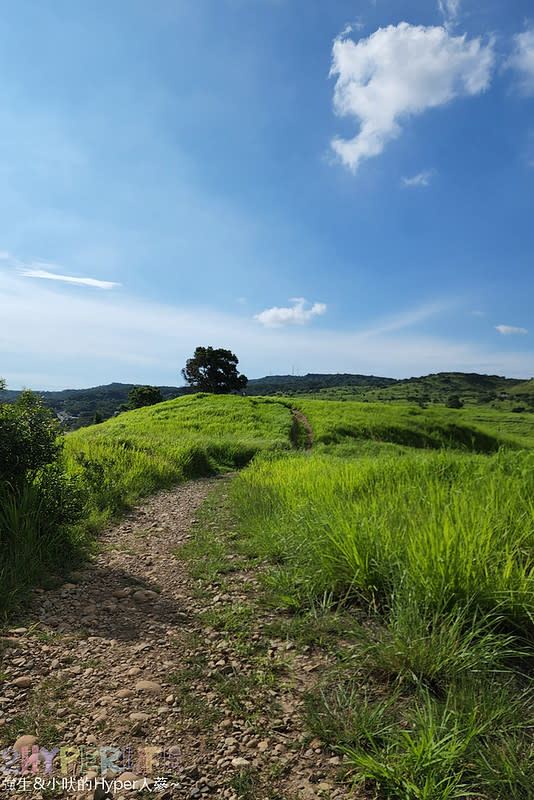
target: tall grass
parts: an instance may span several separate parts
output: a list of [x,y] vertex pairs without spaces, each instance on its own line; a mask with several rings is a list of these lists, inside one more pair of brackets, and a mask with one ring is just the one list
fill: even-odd
[[369,461],[334,459],[319,455],[259,462],[237,479],[234,496],[246,528],[254,533],[258,546],[283,564],[283,573],[294,575],[293,603],[333,590],[339,597],[348,593],[382,603],[401,587],[423,607],[447,610],[459,604],[503,614],[510,622],[529,629],[533,628],[534,562],[534,452],[499,453],[491,457],[457,455],[441,452],[412,454]]
[[[14,492],[12,487],[0,481],[0,619],[25,600],[29,587],[50,577],[50,573],[60,569],[68,561],[79,559],[85,551],[85,541],[81,530],[71,524],[81,512],[81,500],[77,487],[70,485],[69,481],[49,470],[32,482],[26,480]],[[55,484],[50,492],[50,483]]]
[[[403,709],[403,714],[389,719],[389,729],[386,733],[369,728],[364,739],[344,748],[349,763],[355,771],[357,783],[373,780],[380,786],[381,796],[390,800],[450,800],[469,797],[473,798],[531,800],[534,771],[529,759],[532,752],[531,739],[532,715],[528,708],[532,698],[517,694],[511,685],[490,682],[486,685],[473,682],[460,689],[451,687],[444,698],[436,698],[426,691],[422,691],[409,708]],[[381,717],[382,700],[373,709],[375,719]]]
[[340,663],[326,679],[324,688],[312,695],[304,712],[312,731],[345,753],[351,776],[357,783],[372,783],[382,797],[394,800],[442,800],[466,797],[497,799],[508,797],[531,799],[534,751],[532,697],[527,689],[534,650],[534,452],[506,450],[492,455],[425,450],[391,449],[377,443],[373,458],[343,458],[321,453],[257,458],[234,482],[233,497],[242,527],[255,553],[272,562],[266,577],[281,604],[303,613],[325,596],[337,597],[347,610],[359,609],[347,628]]
[[[502,447],[518,449],[528,446],[534,447],[531,424],[514,418],[515,427],[501,431],[502,416],[497,413],[474,414],[471,410],[453,410],[442,407],[429,407],[425,409],[415,406],[405,406],[376,403],[302,400],[297,403],[310,420],[314,433],[314,442],[325,445],[345,443],[349,440],[383,442],[419,448],[436,449],[446,448],[485,453],[495,452]],[[522,423],[526,435],[522,435]]]

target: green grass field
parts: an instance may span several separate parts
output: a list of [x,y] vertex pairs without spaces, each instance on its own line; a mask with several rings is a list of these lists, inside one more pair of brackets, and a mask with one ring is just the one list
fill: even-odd
[[306,721],[317,735],[346,753],[354,781],[391,800],[447,800],[451,798],[533,798],[534,777],[534,721],[531,684],[534,647],[534,487],[533,416],[466,409],[456,410],[298,399],[298,404],[313,425],[315,452],[256,458],[234,483],[233,501],[252,554],[272,564],[265,579],[275,603],[304,618],[344,613],[345,628],[341,642],[334,646],[335,664],[322,687],[310,695]]
[[240,476],[236,484],[236,496],[246,529],[255,531],[264,552],[284,564],[283,581],[293,574],[295,585],[287,597],[289,604],[299,608],[328,593],[337,598],[363,598],[367,603],[385,607],[399,591],[409,594],[421,609],[424,605],[431,612],[469,606],[475,611],[499,613],[503,620],[534,636],[531,614],[534,588],[534,452],[502,452],[492,457],[426,452],[369,459],[335,459],[327,455],[261,460]]
[[[532,683],[534,656],[534,414],[505,413],[469,406],[459,410],[379,403],[202,395],[198,394],[140,409],[66,436],[65,455],[71,475],[78,476],[86,491],[85,529],[94,530],[143,496],[193,478],[241,468],[230,493],[244,548],[261,564],[269,603],[301,620],[333,618],[342,613],[345,627],[330,649],[331,671],[311,693],[304,712],[312,732],[347,755],[352,779],[380,800],[450,800],[463,797],[528,800],[534,798],[534,723]],[[305,438],[291,416],[291,402],[306,415],[314,432],[313,450],[304,450]]]
[[308,416],[314,432],[314,443],[324,445],[346,445],[367,442],[388,443],[417,448],[438,449],[443,448],[488,453],[497,451],[501,447],[517,449],[534,446],[534,414],[517,414],[467,408],[458,410],[448,409],[442,406],[430,406],[424,409],[418,406],[394,405],[376,403],[299,400],[295,403]]

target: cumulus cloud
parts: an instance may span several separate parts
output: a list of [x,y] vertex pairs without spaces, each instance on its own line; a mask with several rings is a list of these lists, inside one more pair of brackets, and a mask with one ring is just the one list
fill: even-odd
[[310,309],[304,309],[307,301],[303,298],[292,298],[291,302],[295,304],[291,307],[273,307],[255,315],[255,319],[267,327],[276,328],[288,325],[303,325],[307,323],[315,316],[321,315],[325,313],[327,308],[325,304],[317,302],[312,305]]
[[432,177],[434,176],[435,172],[434,170],[428,170],[417,174],[411,178],[405,177],[402,178],[403,185],[410,187],[422,186],[426,187],[430,185]]
[[524,328],[520,327],[505,325],[497,325],[495,327],[498,332],[505,336],[512,335],[523,335],[528,334],[528,330]]
[[334,94],[334,109],[339,116],[355,117],[360,124],[359,133],[352,139],[333,138],[331,145],[340,161],[355,173],[362,160],[380,155],[389,141],[399,136],[402,131],[401,122],[428,109],[443,105],[460,96],[476,95],[487,89],[490,83],[495,59],[493,41],[483,45],[480,39],[467,40],[466,35],[452,36],[445,27],[416,26],[404,22],[379,29],[367,38],[361,38],[356,42],[343,32],[334,42],[330,76],[337,76]]
[[23,267],[19,268],[20,274],[25,277],[60,281],[72,284],[87,286],[100,289],[108,290],[120,285],[115,282],[106,281],[85,277],[77,277],[56,273],[43,268],[47,264],[39,264],[29,267]]
[[525,31],[514,36],[514,49],[511,55],[507,61],[507,66],[519,72],[521,77],[521,89],[528,94],[534,94],[534,26]]

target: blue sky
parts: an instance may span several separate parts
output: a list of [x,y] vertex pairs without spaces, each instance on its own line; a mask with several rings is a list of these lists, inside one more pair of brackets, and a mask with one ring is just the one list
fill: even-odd
[[197,345],[231,348],[247,375],[342,371],[401,377],[455,369],[530,378],[534,373],[532,290],[534,254],[534,10],[528,0],[440,0],[179,0],[132,0],[38,3],[0,1],[0,372],[11,388],[67,388],[119,381],[171,385],[179,383],[179,371]]

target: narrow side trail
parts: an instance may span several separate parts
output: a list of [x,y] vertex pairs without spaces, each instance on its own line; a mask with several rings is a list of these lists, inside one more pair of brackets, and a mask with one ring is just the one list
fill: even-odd
[[294,443],[294,448],[299,449],[298,441],[299,435],[299,424],[304,427],[306,434],[306,441],[303,449],[309,450],[312,449],[313,443],[313,431],[310,423],[307,417],[301,410],[293,408],[291,411],[293,420],[293,424],[292,439]]
[[[278,800],[326,798],[341,800],[348,795],[334,783],[341,760],[305,731],[300,713],[303,695],[329,662],[325,653],[272,636],[276,613],[253,603],[259,594],[255,572],[237,569],[225,578],[223,588],[194,579],[174,551],[189,539],[197,511],[212,489],[219,485],[218,502],[224,502],[228,477],[195,481],[152,497],[99,539],[99,556],[56,591],[35,590],[35,603],[24,626],[12,629],[0,642],[5,683],[0,687],[0,745],[12,746],[20,735],[34,736],[39,747],[122,748],[121,771],[139,774],[140,754],[146,747],[165,748],[172,769],[147,768],[148,785],[141,791],[114,790],[113,800],[129,798],[242,798]],[[237,647],[238,634],[216,624],[219,619],[232,619],[239,608],[249,608],[250,640]],[[104,793],[74,790],[36,791],[34,784],[21,798],[104,798]],[[17,798],[18,791],[2,793],[3,778],[0,774],[0,796]],[[175,778],[153,782],[163,773],[176,772]],[[83,776],[95,778],[96,770],[81,769]]]

